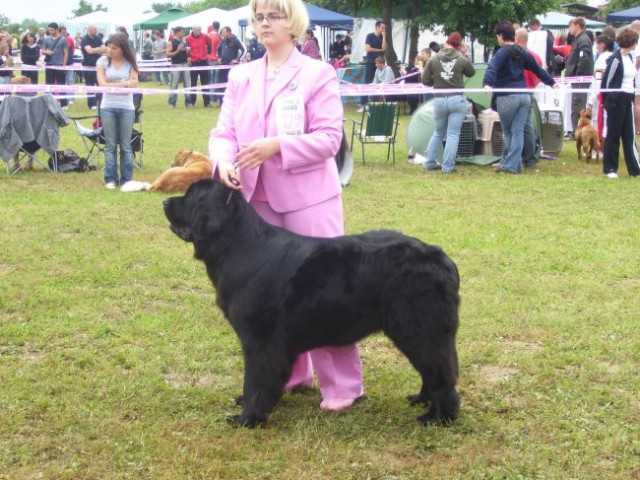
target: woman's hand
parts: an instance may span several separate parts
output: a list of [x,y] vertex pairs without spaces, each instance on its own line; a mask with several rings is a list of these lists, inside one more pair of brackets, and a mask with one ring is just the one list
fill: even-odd
[[136,79],[132,79],[127,82],[127,86],[130,88],[135,88],[137,87],[139,83],[137,77]]
[[243,148],[235,155],[236,165],[240,170],[251,169],[255,169],[264,163],[267,159],[280,152],[280,144],[277,137],[268,137],[270,138],[259,139],[247,145]]
[[231,163],[225,160],[220,160],[217,164],[217,168],[220,179],[223,184],[232,189],[237,190],[241,189],[240,178],[240,173],[235,166]]

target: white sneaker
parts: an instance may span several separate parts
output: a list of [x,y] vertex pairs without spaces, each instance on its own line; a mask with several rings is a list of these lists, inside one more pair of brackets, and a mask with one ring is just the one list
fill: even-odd
[[364,104],[363,106],[361,106],[355,111],[359,113],[360,113],[364,112],[365,108]]
[[105,185],[106,188],[112,190],[117,188],[116,184],[114,182],[110,182]]
[[606,177],[612,179],[617,179],[619,178],[616,172],[611,172],[607,174],[606,173]]
[[98,107],[94,105],[94,106],[91,107],[91,110],[97,110]]

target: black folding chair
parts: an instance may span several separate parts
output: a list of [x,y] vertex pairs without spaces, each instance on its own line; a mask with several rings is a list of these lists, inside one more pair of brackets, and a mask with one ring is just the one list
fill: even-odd
[[[98,163],[101,155],[104,159],[105,139],[101,122],[96,122],[99,118],[99,112],[98,114],[76,117],[68,117],[74,122],[76,129],[82,140],[87,152],[86,158],[89,164]],[[134,127],[131,139],[132,150],[134,155],[134,165],[141,169],[143,165],[144,145],[142,129],[142,94],[134,94],[133,98],[135,109]],[[88,128],[87,123],[92,120],[92,126]]]

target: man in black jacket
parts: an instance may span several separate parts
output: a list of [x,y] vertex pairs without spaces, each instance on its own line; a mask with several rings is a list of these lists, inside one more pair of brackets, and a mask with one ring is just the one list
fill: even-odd
[[[566,62],[565,77],[592,76],[594,71],[594,64],[592,42],[585,32],[586,25],[584,18],[578,17],[569,22],[569,31],[574,37],[571,54],[567,57]],[[573,93],[571,101],[571,119],[573,131],[574,133],[579,119],[579,112],[586,107],[588,92],[584,93]],[[572,89],[589,88],[591,82],[588,81],[584,82],[576,82],[571,84]]]
[[[220,34],[222,39],[218,48],[218,56],[221,65],[231,65],[238,64],[245,52],[245,48],[235,35],[232,34],[230,27],[226,26],[221,29]],[[227,83],[228,79],[229,69],[220,69],[218,75],[218,83]],[[222,97],[220,97],[220,107],[222,104]]]

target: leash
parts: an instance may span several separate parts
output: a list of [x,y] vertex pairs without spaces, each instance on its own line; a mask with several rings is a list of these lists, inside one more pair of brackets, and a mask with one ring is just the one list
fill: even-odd
[[[228,176],[228,181],[233,185],[237,187],[240,187],[240,183],[238,179],[229,173]],[[227,206],[229,205],[235,190],[231,190],[229,193],[226,203],[226,207]],[[234,171],[237,171],[237,166],[234,166]]]

